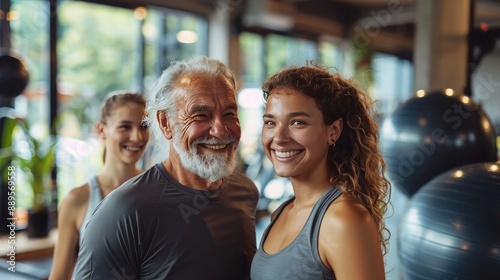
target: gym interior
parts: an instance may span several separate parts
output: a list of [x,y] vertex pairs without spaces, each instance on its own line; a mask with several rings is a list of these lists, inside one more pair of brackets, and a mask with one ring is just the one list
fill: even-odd
[[[147,93],[155,80],[172,61],[203,55],[218,59],[227,64],[237,77],[239,110],[242,133],[238,154],[241,161],[238,168],[254,181],[260,192],[257,214],[257,242],[261,237],[273,211],[293,193],[288,179],[276,176],[262,149],[260,139],[264,106],[261,85],[266,78],[285,66],[319,62],[348,77],[354,77],[376,103],[380,133],[380,144],[391,185],[390,205],[384,220],[391,233],[388,253],[384,256],[386,279],[500,279],[500,0],[495,0],[161,0],[0,0],[0,168],[2,172],[0,198],[0,279],[48,279],[57,232],[58,204],[74,186],[80,185],[101,168],[103,148],[94,129],[101,101],[111,90],[124,89]],[[40,217],[31,215],[29,209],[34,206],[36,182],[47,201],[46,210]],[[145,170],[157,161],[155,154],[146,152],[140,164]],[[10,271],[12,235],[16,239],[15,258],[16,274]],[[20,131],[14,128],[13,120],[23,120],[29,129]],[[41,165],[49,165],[40,177],[33,172]],[[4,175],[14,169],[18,170],[14,182]],[[18,157],[24,158],[24,169],[19,166]],[[16,187],[15,197],[9,191],[13,183]]]

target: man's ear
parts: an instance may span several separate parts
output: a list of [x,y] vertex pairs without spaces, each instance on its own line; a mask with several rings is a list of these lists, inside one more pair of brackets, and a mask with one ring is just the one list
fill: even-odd
[[164,135],[166,139],[171,140],[172,138],[172,133],[171,124],[168,117],[166,113],[162,111],[157,111],[156,114],[156,116],[158,123],[163,135]]
[[102,140],[106,140],[106,137],[104,129],[105,128],[103,123],[99,122],[98,122],[96,126],[96,129],[100,139]]
[[339,118],[333,122],[329,127],[330,132],[329,135],[329,139],[328,141],[329,145],[335,144],[336,141],[340,138],[343,128],[343,119],[341,118]]

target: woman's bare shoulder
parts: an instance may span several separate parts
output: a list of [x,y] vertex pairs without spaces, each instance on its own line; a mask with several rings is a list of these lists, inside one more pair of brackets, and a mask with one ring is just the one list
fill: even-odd
[[344,232],[348,233],[354,229],[372,228],[375,224],[370,214],[363,205],[362,205],[354,199],[346,195],[343,195],[333,202],[327,210],[323,219],[322,227],[324,227],[335,232]]
[[61,230],[62,225],[67,225],[63,227],[68,227],[74,229],[78,229],[79,228],[84,217],[88,206],[89,191],[89,187],[88,183],[81,186],[76,187],[69,191],[63,199],[59,207],[58,216],[58,223]]
[[322,220],[319,237],[319,245],[320,256],[326,266],[334,270],[338,279],[384,279],[384,273],[381,249],[377,225],[366,208],[354,199],[343,195],[331,204]]
[[89,197],[89,185],[90,184],[86,183],[82,185],[74,188],[68,192],[66,196],[64,198],[61,204],[61,207],[65,206],[68,208],[76,209],[87,205]]

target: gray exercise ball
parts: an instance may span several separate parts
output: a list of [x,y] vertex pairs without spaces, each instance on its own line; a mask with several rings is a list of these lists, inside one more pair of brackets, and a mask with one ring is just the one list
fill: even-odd
[[411,199],[400,220],[397,243],[399,259],[404,277],[411,280],[426,279],[500,279],[500,161],[490,163],[479,163],[467,165],[450,170],[432,180],[421,188]]
[[426,93],[420,97],[413,97],[402,104],[389,116],[383,121],[380,140],[381,148],[387,167],[387,174],[393,185],[410,198],[422,186],[436,176],[449,169],[463,165],[480,162],[497,161],[496,133],[494,126],[481,107],[470,98],[459,92],[447,90]]

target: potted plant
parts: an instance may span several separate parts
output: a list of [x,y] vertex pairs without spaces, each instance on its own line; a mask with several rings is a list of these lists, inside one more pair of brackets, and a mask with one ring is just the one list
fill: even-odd
[[[3,107],[0,100],[0,132],[2,136],[0,139],[0,187],[0,216],[9,217],[14,213],[11,211],[12,207],[12,203],[9,199],[16,182],[12,180],[12,175],[16,173],[15,169],[12,165],[13,160],[12,143],[12,138],[11,136],[15,126],[15,112],[13,108],[7,107]],[[10,225],[10,221],[3,217],[0,221],[0,234],[8,234],[11,230],[7,227]]]
[[14,131],[15,140],[14,147],[14,157],[20,169],[24,174],[29,185],[30,185],[33,195],[32,205],[28,211],[28,225],[27,229],[28,237],[44,237],[48,235],[49,231],[49,212],[48,208],[51,201],[51,192],[49,189],[51,182],[51,173],[55,160],[55,142],[52,136],[42,137],[34,137],[32,128],[26,120],[22,119],[17,119],[17,126],[19,134]]

